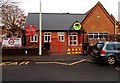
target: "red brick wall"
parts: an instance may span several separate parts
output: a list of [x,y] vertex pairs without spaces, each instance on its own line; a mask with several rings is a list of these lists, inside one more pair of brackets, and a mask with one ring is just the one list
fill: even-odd
[[[78,45],[76,46],[70,46],[72,47],[68,46],[68,39],[66,31],[64,34],[65,36],[65,41],[63,42],[58,42],[58,33],[56,32],[51,32],[51,36],[50,49],[50,53],[54,54],[58,54],[56,53],[61,54],[67,54],[68,48],[72,48],[70,49],[75,48],[73,49],[77,48],[81,48],[82,50],[82,45],[81,47],[82,41],[82,35],[78,35]],[[30,47],[34,47],[34,42],[30,42],[30,36],[27,36],[27,46]],[[42,44],[44,44],[44,33],[46,32],[43,32],[42,35]],[[38,42],[35,42],[35,46],[38,47],[39,47],[39,41]],[[40,34],[38,32],[35,34]],[[38,35],[38,40],[39,40],[39,36]]]
[[114,24],[113,24],[105,13],[106,12],[102,12],[104,11],[99,7],[101,6],[97,6],[95,10],[93,11],[89,17],[87,17],[86,21],[82,24],[83,28],[88,32],[109,32],[110,34],[114,34]]

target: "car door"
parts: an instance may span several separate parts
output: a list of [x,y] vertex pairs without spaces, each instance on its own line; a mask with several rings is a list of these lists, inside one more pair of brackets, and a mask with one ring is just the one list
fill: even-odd
[[120,43],[116,43],[118,44],[115,44],[115,50],[116,48],[115,55],[118,59],[119,61],[120,59]]
[[107,56],[114,55],[115,55],[115,51],[116,52],[114,44],[110,43],[106,45],[106,50],[105,51]]

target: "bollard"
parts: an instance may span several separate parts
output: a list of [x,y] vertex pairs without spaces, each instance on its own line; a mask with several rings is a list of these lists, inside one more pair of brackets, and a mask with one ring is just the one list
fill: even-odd
[[27,55],[27,50],[25,50],[25,54]]

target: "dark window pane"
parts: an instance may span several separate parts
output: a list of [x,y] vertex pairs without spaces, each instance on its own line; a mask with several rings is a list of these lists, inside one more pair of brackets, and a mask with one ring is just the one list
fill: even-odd
[[74,45],[76,45],[76,41],[74,41]]
[[45,41],[47,41],[47,36],[45,36]]
[[93,35],[90,35],[87,37],[92,38],[93,38]]
[[50,36],[48,36],[48,42],[50,42]]
[[98,38],[98,35],[94,35],[94,38]]
[[97,49],[101,50],[103,48],[104,44],[105,43],[97,43],[94,48]]
[[92,34],[94,33],[90,33],[88,34]]
[[33,36],[31,36],[31,41],[34,41]]
[[103,38],[103,35],[99,35],[99,38]]
[[35,37],[35,41],[37,41],[37,36],[33,36]]
[[64,40],[64,36],[62,36],[62,42]]
[[108,38],[108,35],[104,35],[104,38]]
[[115,48],[118,50],[120,50],[120,44],[115,44]]
[[47,34],[50,35],[50,33]]
[[114,50],[114,45],[112,44],[108,44],[106,48],[108,50]]
[[74,40],[76,40],[76,36],[72,36],[74,37]]

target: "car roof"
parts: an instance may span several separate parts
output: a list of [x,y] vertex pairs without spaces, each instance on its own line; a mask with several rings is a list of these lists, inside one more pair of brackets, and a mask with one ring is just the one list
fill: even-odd
[[120,44],[120,42],[106,42],[104,43],[116,44]]
[[120,44],[120,42],[108,41],[110,42],[100,41],[96,43],[104,43],[109,44],[107,43],[114,44],[112,43],[116,44]]

